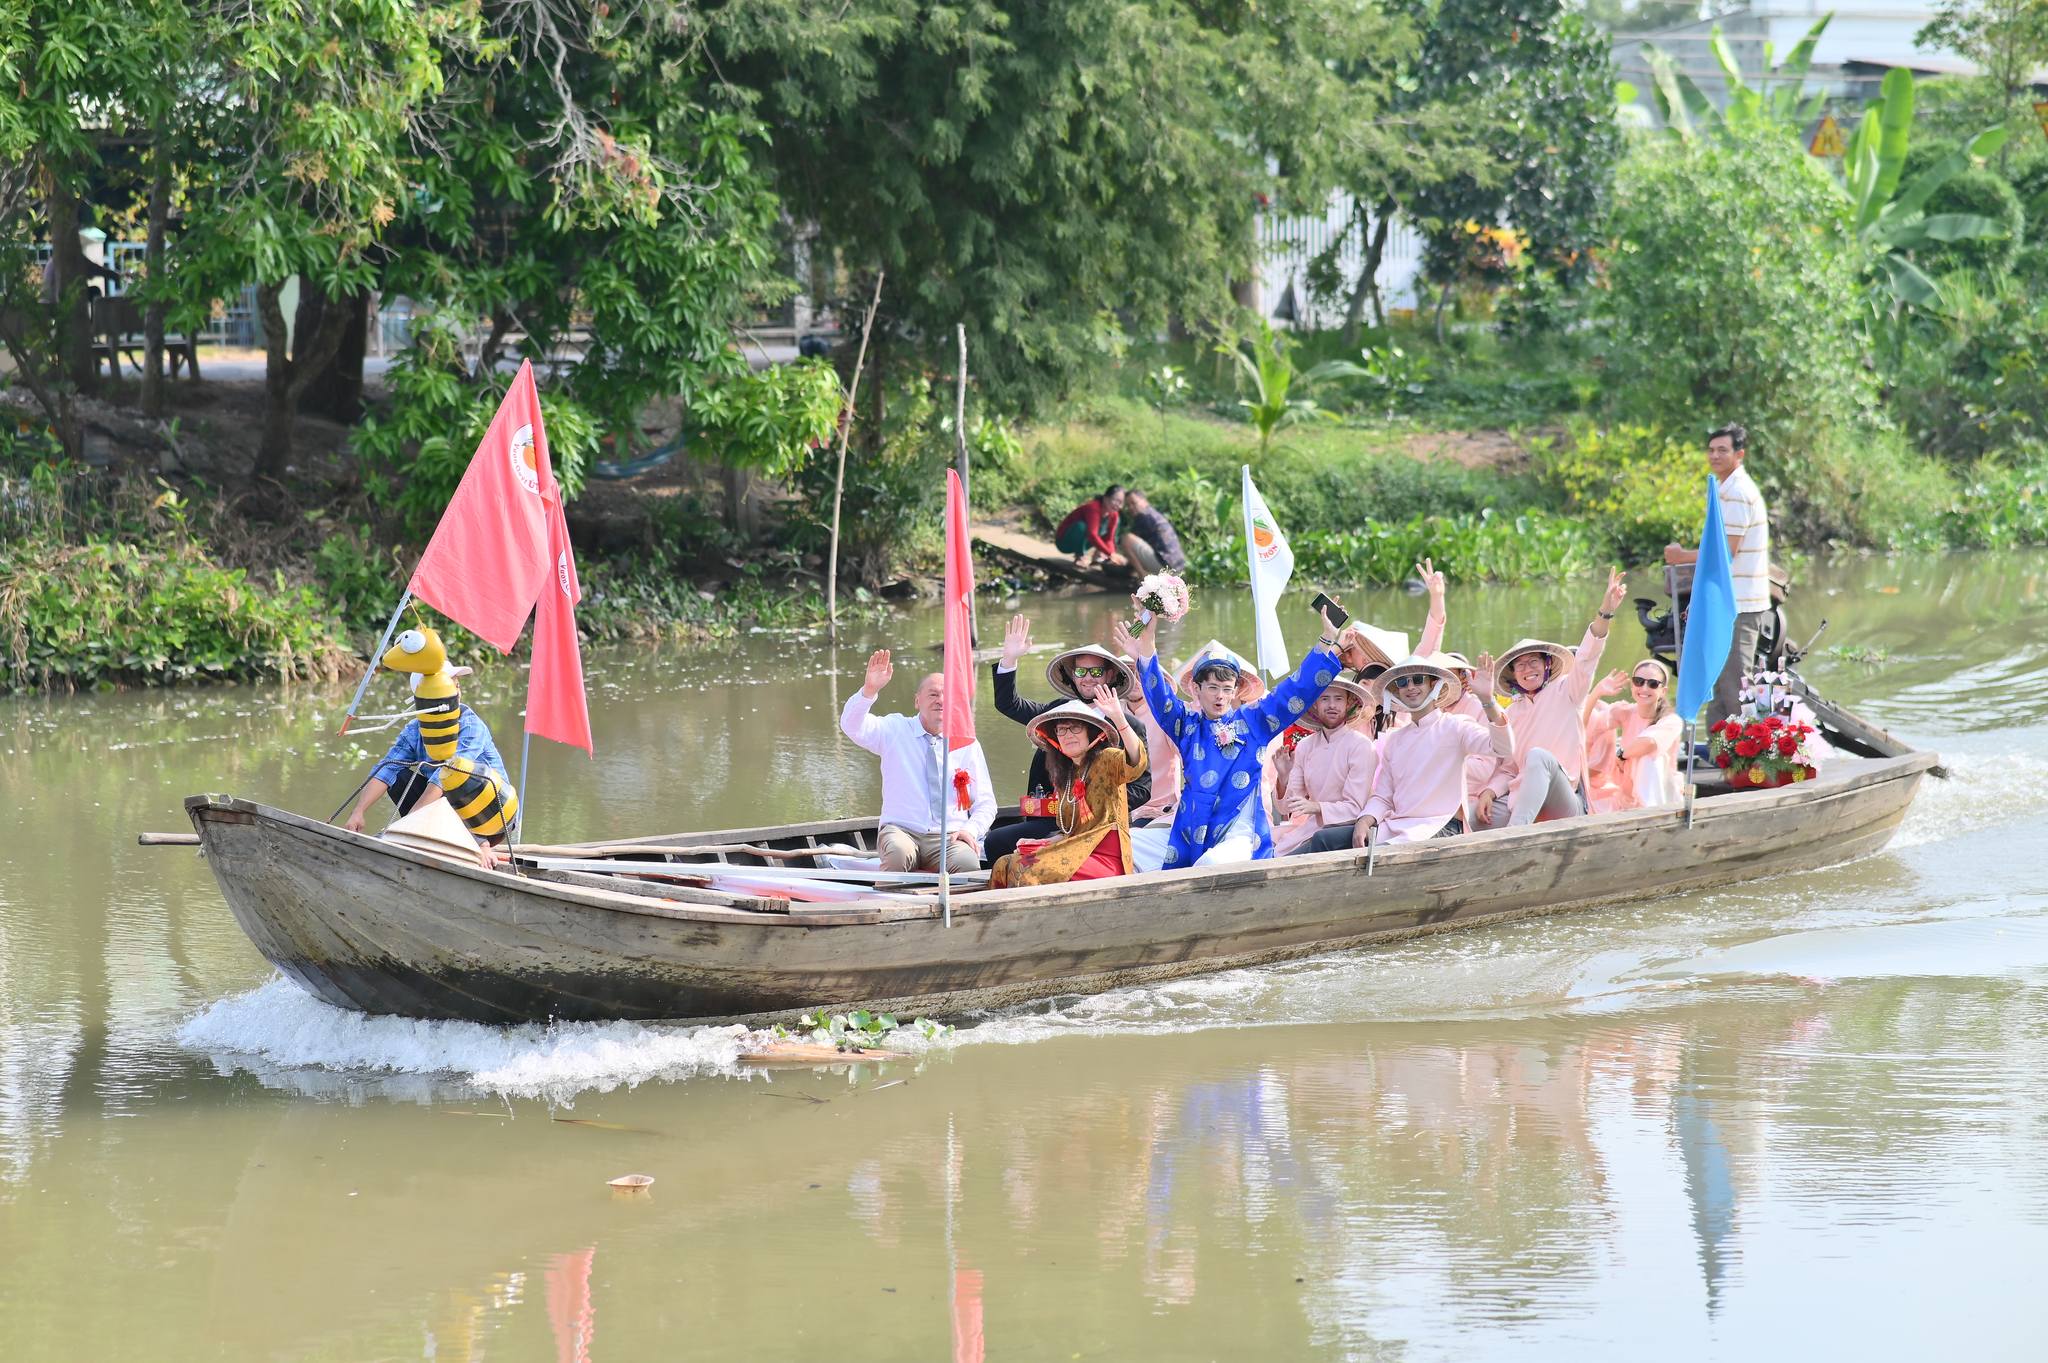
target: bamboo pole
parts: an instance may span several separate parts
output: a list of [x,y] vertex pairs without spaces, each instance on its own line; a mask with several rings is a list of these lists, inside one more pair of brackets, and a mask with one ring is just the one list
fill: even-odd
[[388,644],[406,606],[413,598],[409,587],[401,596],[377,644],[371,652],[368,667],[354,694],[339,732],[343,735],[347,733],[369,684],[379,665],[379,661]]
[[836,587],[844,478],[850,430],[856,410],[858,384],[886,272],[878,270],[873,293],[864,321],[855,366],[841,414],[839,444],[828,557],[828,579],[827,584],[828,624],[831,640],[837,642]]

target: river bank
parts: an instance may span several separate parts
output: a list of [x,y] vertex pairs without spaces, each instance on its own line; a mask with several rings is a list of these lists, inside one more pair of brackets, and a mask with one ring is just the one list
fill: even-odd
[[[1664,543],[1696,538],[1703,461],[1690,443],[1649,427],[1593,423],[1576,388],[1526,378],[1475,395],[1470,383],[1442,406],[1298,424],[1263,449],[1253,428],[1216,405],[1149,406],[1135,396],[1105,391],[1032,428],[976,427],[972,488],[976,513],[1045,536],[1064,512],[1111,481],[1144,488],[1181,530],[1195,584],[1222,589],[1242,580],[1237,468],[1248,462],[1296,550],[1297,582],[1335,589],[1401,584],[1424,555],[1459,583],[1556,581],[1613,563],[1652,564]],[[350,427],[307,417],[300,456],[283,483],[252,486],[244,474],[259,389],[229,380],[180,391],[176,420],[152,426],[115,401],[95,404],[88,416],[93,465],[52,463],[31,426],[0,424],[0,691],[335,676],[354,667],[381,627],[426,531],[416,513],[350,451]],[[634,639],[725,640],[754,629],[820,630],[826,622],[821,489],[815,466],[783,488],[677,460],[626,479],[588,481],[568,514],[586,598],[578,622],[589,643]],[[1779,558],[1826,548],[2002,547],[2048,540],[2048,468],[1984,463],[1965,485],[1930,465],[1903,482],[1828,494],[1856,508],[1859,529],[1846,540],[1811,533],[1842,518],[1798,515],[1814,497],[1786,485],[1784,470],[1758,467],[1773,505],[1792,508],[1773,525]],[[842,620],[874,615],[935,590],[937,474],[946,452],[893,449],[865,481],[855,463],[839,597]],[[991,599],[1044,585],[1043,579],[994,562],[984,564],[983,589]]]

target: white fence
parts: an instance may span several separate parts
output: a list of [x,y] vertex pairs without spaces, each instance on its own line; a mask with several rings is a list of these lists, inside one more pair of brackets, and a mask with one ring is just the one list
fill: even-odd
[[[1347,288],[1355,284],[1364,266],[1366,235],[1353,223],[1355,201],[1349,194],[1334,194],[1322,216],[1261,216],[1258,231],[1261,254],[1261,302],[1266,316],[1304,328],[1337,326],[1344,320],[1346,301],[1343,297],[1319,298],[1312,296],[1306,278],[1309,262],[1338,243],[1337,262]],[[1388,309],[1415,307],[1423,244],[1420,234],[1397,220],[1391,227],[1377,273],[1382,300]]]

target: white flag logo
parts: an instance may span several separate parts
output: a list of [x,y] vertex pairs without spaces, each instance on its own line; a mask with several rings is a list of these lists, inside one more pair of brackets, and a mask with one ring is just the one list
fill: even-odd
[[1248,557],[1256,626],[1255,662],[1270,678],[1289,671],[1289,661],[1277,614],[1277,603],[1290,582],[1295,561],[1290,546],[1252,481],[1248,465],[1243,467],[1243,500]]

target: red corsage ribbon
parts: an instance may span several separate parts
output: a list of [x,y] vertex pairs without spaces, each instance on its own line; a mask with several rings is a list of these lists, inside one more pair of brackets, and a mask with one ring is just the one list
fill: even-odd
[[970,795],[970,773],[963,769],[958,769],[953,772],[953,783],[956,791],[958,806],[962,811],[972,810],[972,801]]

